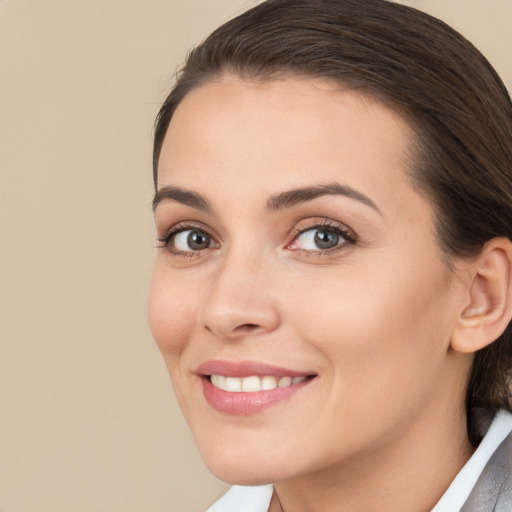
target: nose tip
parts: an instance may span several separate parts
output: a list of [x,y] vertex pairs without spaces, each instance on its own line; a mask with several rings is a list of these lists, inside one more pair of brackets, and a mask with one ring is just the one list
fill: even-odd
[[204,328],[213,335],[220,339],[228,341],[235,341],[250,336],[256,336],[273,331],[278,326],[278,317],[271,304],[264,304],[258,306],[247,303],[239,303],[236,309],[230,308],[225,305],[222,307],[220,302],[217,309],[208,308],[208,313],[205,315]]
[[233,341],[252,336],[258,336],[273,331],[279,324],[279,313],[269,288],[261,277],[257,277],[255,273],[249,273],[240,269],[226,268],[217,278],[204,304],[202,314],[202,324],[207,331],[222,340]]

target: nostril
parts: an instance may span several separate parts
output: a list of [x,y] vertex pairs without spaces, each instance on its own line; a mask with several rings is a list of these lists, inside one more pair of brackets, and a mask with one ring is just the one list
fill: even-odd
[[[256,324],[248,323],[247,324],[243,324],[236,327],[232,332],[236,332],[240,333],[253,331],[259,328],[260,327]],[[203,326],[208,332],[213,333],[213,330],[207,325]]]
[[237,327],[236,330],[241,331],[249,331],[258,328],[258,325],[256,324],[246,323],[248,324],[244,324]]

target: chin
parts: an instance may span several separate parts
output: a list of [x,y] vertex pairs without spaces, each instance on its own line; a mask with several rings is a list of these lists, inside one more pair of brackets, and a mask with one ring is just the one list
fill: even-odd
[[243,450],[229,450],[230,453],[222,452],[218,450],[200,450],[201,455],[206,466],[211,473],[217,478],[232,485],[237,485],[252,486],[270,484],[291,477],[289,464],[285,467],[278,467],[282,465],[270,455],[272,454],[263,450],[256,454],[249,454]]
[[253,466],[252,467],[248,464],[240,464],[236,466],[232,466],[216,463],[212,465],[206,464],[209,471],[217,478],[231,485],[254,486],[272,484],[282,479],[274,471],[268,471],[264,468]]

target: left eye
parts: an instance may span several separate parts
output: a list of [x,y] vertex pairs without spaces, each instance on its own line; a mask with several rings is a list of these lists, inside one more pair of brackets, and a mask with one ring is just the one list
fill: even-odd
[[331,228],[321,228],[320,227],[309,229],[304,231],[297,236],[292,245],[293,250],[294,249],[315,251],[322,250],[328,250],[343,244],[348,241],[343,235],[343,234],[336,230]]

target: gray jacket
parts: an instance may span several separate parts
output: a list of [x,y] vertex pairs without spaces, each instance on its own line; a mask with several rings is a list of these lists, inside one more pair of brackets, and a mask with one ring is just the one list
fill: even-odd
[[489,461],[460,512],[512,512],[512,433],[501,443]]

